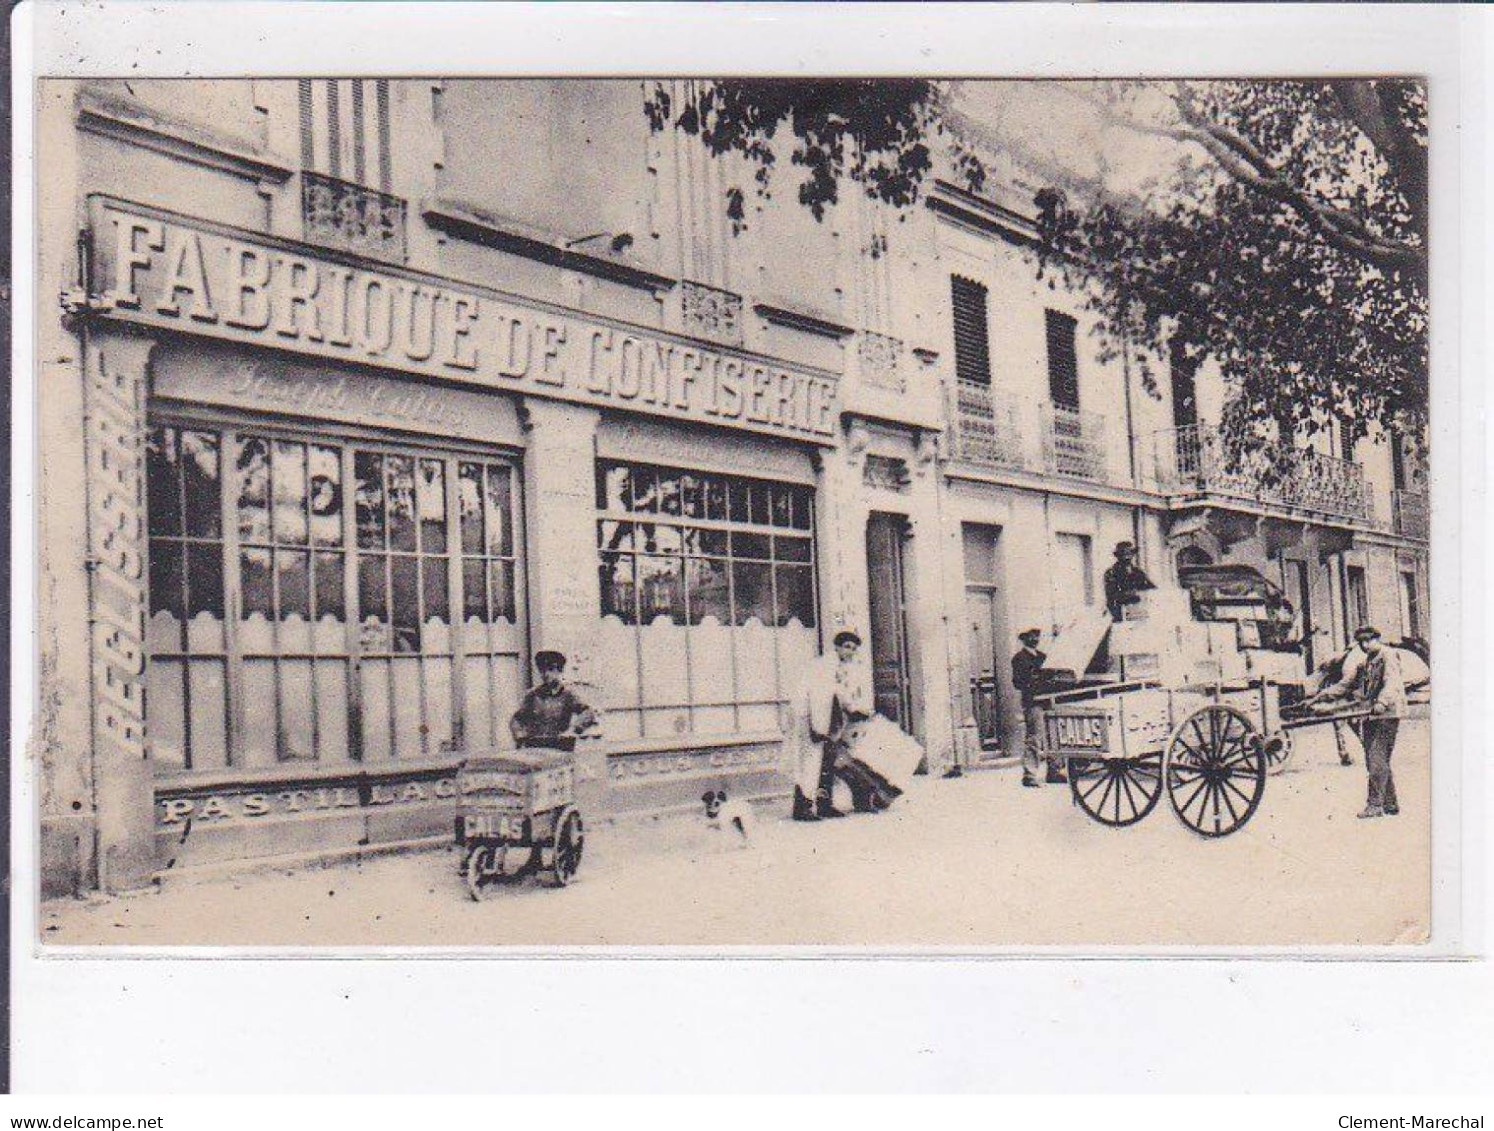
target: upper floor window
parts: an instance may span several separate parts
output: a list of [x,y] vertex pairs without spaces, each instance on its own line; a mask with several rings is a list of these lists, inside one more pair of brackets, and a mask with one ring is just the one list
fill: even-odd
[[1045,311],[1050,398],[1053,404],[1073,409],[1079,408],[1079,393],[1076,343],[1077,321],[1069,315],[1050,309]]
[[991,380],[987,302],[988,291],[985,286],[961,276],[951,276],[951,285],[956,371],[958,380],[990,386]]

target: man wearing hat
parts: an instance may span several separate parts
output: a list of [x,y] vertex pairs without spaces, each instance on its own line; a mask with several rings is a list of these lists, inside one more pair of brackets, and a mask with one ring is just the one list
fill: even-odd
[[[1037,648],[1042,634],[1038,628],[1028,628],[1017,635],[1023,647],[1011,657],[1013,684],[1019,693],[1024,725],[1023,769],[1022,786],[1032,788],[1040,786],[1038,774],[1043,762],[1042,716],[1034,698],[1048,689],[1049,677],[1044,673],[1045,654]],[[1065,784],[1067,779],[1058,760],[1050,755],[1047,759],[1046,781],[1051,784]]]
[[1398,802],[1390,763],[1401,719],[1407,711],[1404,677],[1396,650],[1385,646],[1377,629],[1367,625],[1355,630],[1355,639],[1367,657],[1359,673],[1355,693],[1358,702],[1369,707],[1371,714],[1361,725],[1368,779],[1367,807],[1357,816],[1365,820],[1399,813]]
[[1136,564],[1137,554],[1135,545],[1129,541],[1121,541],[1114,548],[1115,562],[1104,572],[1103,581],[1106,605],[1114,622],[1122,620],[1124,607],[1139,603],[1141,592],[1155,588],[1154,584],[1144,571]]
[[576,733],[595,725],[597,718],[596,712],[581,700],[563,680],[567,659],[561,652],[543,649],[535,655],[535,665],[541,677],[541,683],[527,692],[510,721],[510,730],[515,743],[520,747],[574,750]]

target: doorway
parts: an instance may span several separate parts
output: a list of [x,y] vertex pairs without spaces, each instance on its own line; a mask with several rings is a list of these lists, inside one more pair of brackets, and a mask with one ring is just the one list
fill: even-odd
[[869,628],[875,709],[908,733],[913,734],[912,697],[906,620],[907,596],[905,561],[909,531],[906,519],[897,515],[874,513],[868,517],[867,546],[869,605]]
[[1294,602],[1294,636],[1302,642],[1302,655],[1306,673],[1311,674],[1315,669],[1315,660],[1313,644],[1314,625],[1312,611],[1308,566],[1306,562],[1296,559],[1283,559],[1284,579],[1290,600]]
[[1003,639],[999,619],[997,556],[998,527],[965,523],[963,527],[963,544],[967,632],[966,657],[972,712],[981,748],[988,751],[998,749],[1000,742],[1000,699],[997,680],[999,643]]

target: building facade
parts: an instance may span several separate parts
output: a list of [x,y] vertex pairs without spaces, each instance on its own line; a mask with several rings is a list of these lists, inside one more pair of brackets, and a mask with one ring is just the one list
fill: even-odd
[[[507,743],[507,724],[543,647],[567,653],[572,677],[605,711],[604,739],[581,759],[587,797],[604,814],[657,812],[695,799],[705,783],[760,797],[783,792],[799,673],[841,626],[867,637],[878,707],[925,743],[931,769],[1000,759],[1021,741],[1006,659],[1018,628],[1058,626],[1076,605],[1093,604],[1114,542],[1134,540],[1155,577],[1190,561],[1249,561],[1285,587],[1318,650],[1338,646],[1358,622],[1426,636],[1426,495],[1413,470],[1381,443],[1313,451],[1292,491],[1267,491],[1224,474],[1210,440],[1221,394],[1201,372],[1159,400],[1094,351],[1079,304],[1035,281],[1023,208],[941,183],[903,215],[849,192],[818,221],[788,193],[752,198],[734,219],[724,201],[752,172],[648,121],[644,105],[662,86],[634,81],[223,80],[44,83],[41,96],[41,294],[60,296],[38,326],[41,709],[39,755],[44,891],[126,890],[163,871],[436,842],[450,836],[456,764]],[[676,107],[700,95],[693,82],[662,83]]]

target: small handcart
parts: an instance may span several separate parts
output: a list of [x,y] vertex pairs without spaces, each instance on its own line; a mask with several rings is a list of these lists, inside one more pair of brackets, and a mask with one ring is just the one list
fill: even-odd
[[575,770],[573,754],[548,750],[517,750],[494,756],[471,758],[462,765],[457,773],[458,807],[455,833],[462,855],[461,871],[473,900],[480,900],[497,884],[522,880],[543,870],[552,886],[564,887],[574,879],[581,862],[585,841],[583,820],[575,804]]

